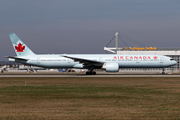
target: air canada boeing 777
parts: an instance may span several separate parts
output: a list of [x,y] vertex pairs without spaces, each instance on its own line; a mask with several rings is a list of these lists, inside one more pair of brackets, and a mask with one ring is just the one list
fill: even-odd
[[8,57],[10,61],[13,61],[24,64],[47,68],[74,68],[83,69],[87,69],[89,70],[85,73],[88,75],[94,75],[97,73],[96,72],[92,70],[97,69],[102,69],[106,71],[107,72],[119,72],[119,68],[163,68],[163,70],[162,74],[165,74],[165,68],[169,67],[176,64],[177,62],[173,59],[171,57],[160,55],[142,54],[144,55],[138,54],[108,54],[45,54],[39,55],[35,54],[17,37],[15,33],[9,33],[10,38],[12,42],[14,50],[15,50],[17,56],[6,56],[7,59]]

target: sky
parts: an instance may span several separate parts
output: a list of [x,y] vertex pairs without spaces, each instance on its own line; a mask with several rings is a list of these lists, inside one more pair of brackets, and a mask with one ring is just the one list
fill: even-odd
[[[0,61],[8,61],[4,56],[14,56],[16,55],[13,48],[8,34],[14,32],[35,54],[97,54],[106,54],[104,48],[113,37],[117,31],[119,34],[119,38],[126,36],[146,46],[142,46],[125,39],[126,45],[119,39],[119,47],[124,47],[128,44],[128,47],[180,47],[180,0],[87,0],[89,1],[83,0],[1,0],[0,3]],[[114,39],[108,47],[115,47],[115,40]]]

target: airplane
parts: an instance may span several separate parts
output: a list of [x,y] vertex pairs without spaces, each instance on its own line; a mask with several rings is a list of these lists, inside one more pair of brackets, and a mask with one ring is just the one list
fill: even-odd
[[36,54],[31,51],[26,44],[23,43],[18,37],[15,33],[9,33],[9,35],[13,45],[13,47],[17,56],[6,56],[6,58],[9,58],[9,61],[13,61],[27,65],[37,66],[39,67],[60,69],[61,68],[71,68],[84,69],[88,69],[88,70],[85,75],[94,75],[97,73],[93,70],[96,69],[102,69],[106,71],[107,72],[119,72],[119,68],[163,68],[162,74],[164,75],[165,74],[165,70],[166,68],[176,64],[177,62],[173,59],[170,57],[161,55],[143,54]]

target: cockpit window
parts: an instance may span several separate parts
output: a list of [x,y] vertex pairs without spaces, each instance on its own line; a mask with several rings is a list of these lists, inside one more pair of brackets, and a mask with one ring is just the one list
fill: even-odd
[[170,59],[170,61],[174,61],[174,59]]

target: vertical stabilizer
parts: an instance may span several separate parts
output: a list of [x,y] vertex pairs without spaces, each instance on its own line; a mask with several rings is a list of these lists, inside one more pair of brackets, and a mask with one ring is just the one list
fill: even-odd
[[18,57],[19,56],[23,56],[32,55],[36,55],[27,47],[28,46],[24,44],[18,37],[18,35],[17,37],[15,33],[9,33],[10,38],[14,49]]

